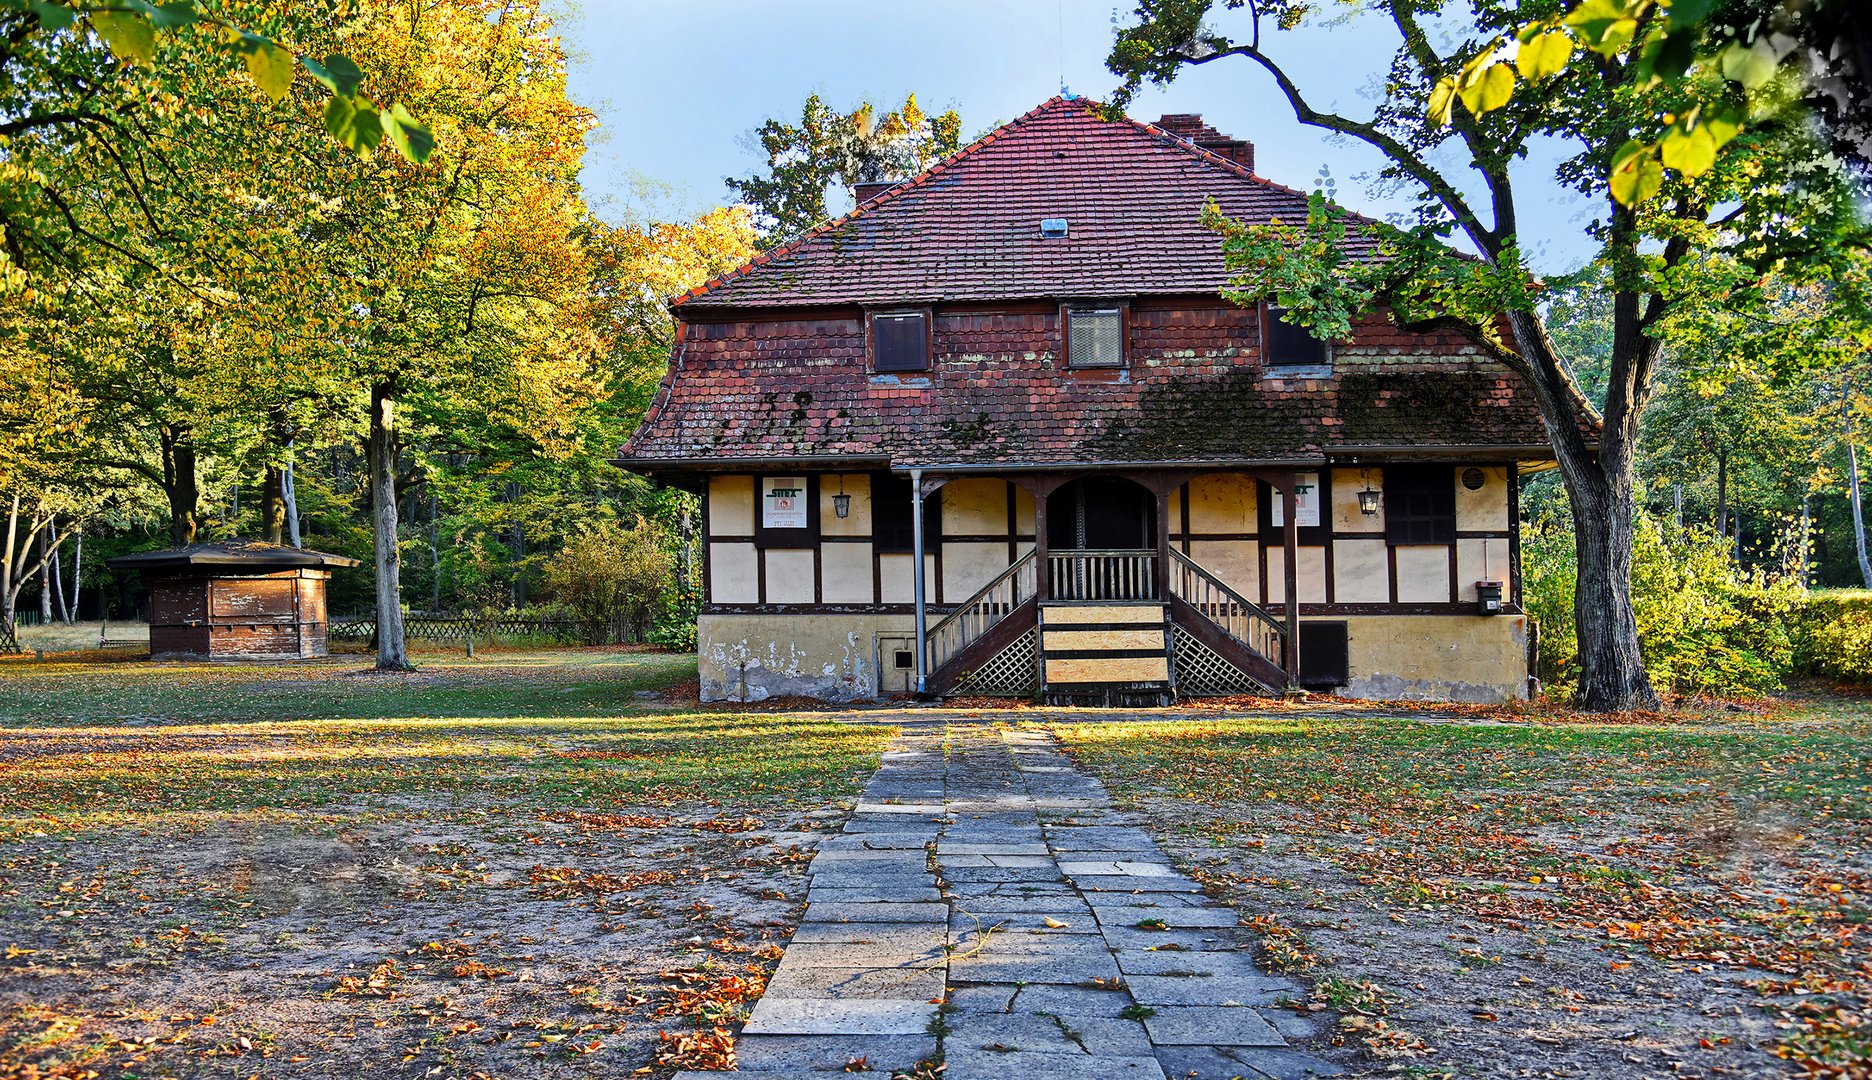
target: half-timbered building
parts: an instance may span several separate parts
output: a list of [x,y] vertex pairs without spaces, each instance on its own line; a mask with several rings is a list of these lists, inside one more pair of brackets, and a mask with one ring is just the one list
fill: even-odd
[[1381,313],[1360,320],[1348,340],[1319,342],[1271,309],[1228,302],[1220,241],[1200,220],[1205,203],[1248,221],[1304,220],[1306,196],[1256,175],[1251,144],[1222,136],[1193,116],[1113,121],[1082,100],[1055,98],[907,181],[858,191],[855,211],[673,300],[678,334],[668,375],[618,463],[703,495],[706,563],[699,643],[703,696],[744,701],[791,694],[849,701],[903,693],[1037,695],[1051,700],[1122,703],[1311,686],[1357,697],[1497,701],[1527,694],[1528,625],[1521,604],[1516,511],[1519,477],[1550,458],[1532,394],[1515,373],[1459,333],[1407,334]]

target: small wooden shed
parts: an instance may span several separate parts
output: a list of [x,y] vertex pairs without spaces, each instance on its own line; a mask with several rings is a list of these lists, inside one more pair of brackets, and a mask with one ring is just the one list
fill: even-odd
[[233,540],[122,556],[108,560],[110,568],[140,571],[150,591],[150,646],[152,659],[263,660],[310,658],[328,656],[326,590],[331,568],[355,566],[358,561],[344,556],[253,541]]

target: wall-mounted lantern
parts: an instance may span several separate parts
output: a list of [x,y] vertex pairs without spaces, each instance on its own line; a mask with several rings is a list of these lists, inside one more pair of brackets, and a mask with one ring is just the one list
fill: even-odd
[[834,508],[836,516],[841,519],[848,518],[851,504],[851,497],[844,492],[844,485],[843,474],[840,478],[840,491],[833,498]]
[[1374,516],[1380,511],[1381,493],[1370,485],[1369,470],[1364,470],[1362,474],[1364,478],[1364,488],[1356,493],[1360,512],[1366,516]]

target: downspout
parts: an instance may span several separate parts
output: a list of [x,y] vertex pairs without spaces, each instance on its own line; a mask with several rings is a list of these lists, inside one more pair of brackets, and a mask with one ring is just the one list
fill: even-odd
[[913,566],[913,585],[915,616],[915,649],[917,692],[919,698],[927,693],[927,623],[925,569],[924,515],[921,488],[922,468],[911,468],[910,475],[912,484]]

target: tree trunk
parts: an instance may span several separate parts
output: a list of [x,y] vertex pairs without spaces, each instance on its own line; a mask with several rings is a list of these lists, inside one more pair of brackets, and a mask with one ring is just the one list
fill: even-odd
[[260,508],[260,534],[265,542],[277,545],[283,543],[285,536],[286,514],[284,469],[279,465],[270,461],[265,465]]
[[0,653],[18,652],[15,607],[17,592],[14,586],[15,553],[18,540],[17,531],[20,503],[20,498],[16,493],[12,499],[8,517],[4,550],[0,548]]
[[1717,496],[1716,519],[1717,536],[1722,537],[1728,536],[1728,525],[1727,496],[1728,478],[1727,467],[1728,451],[1718,451]]
[[401,610],[396,469],[399,450],[396,414],[396,385],[392,379],[373,384],[368,449],[375,560],[377,670],[401,671],[414,670],[408,660],[403,616]]
[[46,530],[36,533],[36,542],[40,561],[38,594],[40,625],[49,625],[53,618],[53,599],[52,576],[49,559],[47,559],[49,534],[51,529],[50,523]]
[[288,541],[293,548],[302,548],[302,535],[296,496],[296,482],[293,456],[294,440],[289,440],[286,447],[287,455],[282,478],[284,512],[287,529]]
[[170,511],[172,545],[181,547],[193,544],[196,538],[199,495],[196,452],[192,442],[192,433],[186,426],[165,426],[159,433],[164,475],[164,492]]
[[1849,415],[1847,420],[1846,441],[1848,460],[1848,493],[1858,563],[1864,588],[1872,589],[1872,561],[1868,557],[1866,528],[1862,505],[1861,487],[1857,462],[1856,441],[1852,429]]
[[79,531],[74,538],[74,555],[66,622],[69,626],[79,618],[79,604],[82,556],[83,532]]
[[[1631,596],[1631,572],[1635,514],[1635,464],[1633,452],[1644,390],[1635,374],[1632,385],[1612,388],[1598,446],[1591,445],[1565,418],[1574,413],[1575,403],[1560,397],[1552,381],[1536,377],[1531,386],[1543,399],[1542,421],[1554,451],[1573,509],[1576,550],[1575,624],[1582,671],[1575,704],[1585,711],[1602,712],[1657,708],[1659,700],[1645,672]],[[1516,312],[1509,317],[1518,353],[1536,370],[1563,370],[1550,339],[1534,314]],[[1648,347],[1636,334],[1635,298],[1626,296],[1617,317],[1615,350],[1626,349],[1628,357]]]
[[[46,579],[49,586],[54,609],[53,613],[60,623],[69,625],[72,620],[66,604],[61,562],[56,552],[49,552],[46,568],[49,572]],[[56,517],[48,523],[46,533],[48,537],[56,534]]]

